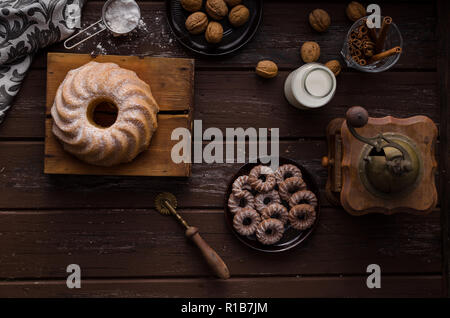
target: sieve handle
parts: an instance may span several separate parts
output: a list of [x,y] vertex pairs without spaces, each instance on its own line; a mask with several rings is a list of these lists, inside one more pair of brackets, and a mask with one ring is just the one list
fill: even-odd
[[[98,34],[106,30],[106,26],[101,22],[103,21],[101,18],[100,20],[92,24],[86,28],[80,31],[74,35],[70,37],[64,41],[64,47],[67,49],[71,49],[75,47],[89,39]],[[69,46],[68,43],[69,42],[73,39],[95,26],[95,25],[99,24],[101,28],[100,30],[79,41],[74,44]]]

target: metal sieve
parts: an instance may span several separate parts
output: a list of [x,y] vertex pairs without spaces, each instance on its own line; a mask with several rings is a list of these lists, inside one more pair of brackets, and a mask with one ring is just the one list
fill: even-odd
[[[137,27],[137,23],[133,28],[125,32],[113,29],[107,22],[105,17],[108,7],[112,4],[122,0],[109,0],[105,2],[102,8],[102,15],[101,19],[82,30],[70,37],[64,41],[64,47],[67,49],[71,49],[75,47],[96,35],[106,30],[106,29],[117,35],[124,35],[132,31]],[[95,27],[97,24],[101,29],[83,39],[69,46],[69,42],[80,35]],[[141,16],[139,5],[134,1],[134,0],[130,0],[135,4],[138,10],[139,14],[138,20]]]

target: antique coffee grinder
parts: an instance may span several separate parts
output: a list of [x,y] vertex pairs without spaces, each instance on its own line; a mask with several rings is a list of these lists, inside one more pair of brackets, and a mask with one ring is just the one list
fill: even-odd
[[331,121],[327,128],[328,156],[322,157],[322,165],[328,168],[328,178],[326,186],[327,197],[332,203],[343,206],[346,211],[353,215],[361,215],[369,213],[378,213],[391,214],[401,212],[420,214],[427,214],[437,205],[437,193],[435,185],[435,172],[437,165],[435,158],[435,145],[437,137],[437,127],[431,119],[425,116],[418,116],[402,119],[389,116],[381,118],[369,118],[367,111],[362,107],[354,106],[347,111],[346,118],[336,118]]

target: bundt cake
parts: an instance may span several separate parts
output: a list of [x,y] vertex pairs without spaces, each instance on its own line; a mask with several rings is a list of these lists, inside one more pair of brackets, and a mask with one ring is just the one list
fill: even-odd
[[[58,88],[51,112],[54,121],[52,131],[62,144],[65,150],[87,163],[100,166],[110,166],[130,161],[149,146],[151,138],[157,127],[157,114],[159,108],[151,92],[149,85],[139,79],[135,72],[120,67],[113,63],[106,63],[90,62],[78,68],[69,71],[64,80]],[[108,127],[103,127],[94,122],[94,110],[100,103],[108,103],[117,107],[117,117],[114,123]]]

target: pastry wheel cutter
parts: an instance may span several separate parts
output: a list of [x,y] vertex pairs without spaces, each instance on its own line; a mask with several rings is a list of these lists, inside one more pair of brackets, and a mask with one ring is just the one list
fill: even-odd
[[195,243],[200,250],[204,258],[217,277],[223,279],[227,279],[231,276],[226,265],[219,255],[206,243],[200,235],[197,227],[190,226],[176,211],[177,203],[176,197],[172,193],[164,192],[157,195],[155,199],[155,206],[158,212],[163,215],[172,215],[183,225],[186,230],[185,232],[185,236]]

